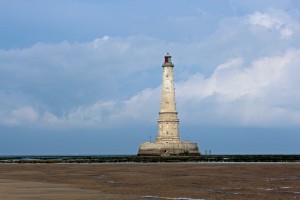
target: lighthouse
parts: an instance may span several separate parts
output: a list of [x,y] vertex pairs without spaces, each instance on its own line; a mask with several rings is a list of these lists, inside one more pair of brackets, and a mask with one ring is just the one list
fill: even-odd
[[173,70],[174,66],[171,61],[171,57],[168,53],[164,59],[165,61],[163,65],[162,85],[161,92],[161,99],[159,116],[158,123],[158,136],[155,140],[159,143],[175,143],[180,142],[180,137],[178,133],[178,129],[179,121],[177,116],[175,96],[174,77]]
[[179,133],[179,124],[178,113],[176,109],[175,91],[174,82],[174,74],[173,70],[174,66],[171,60],[172,57],[168,53],[164,58],[164,62],[162,66],[163,70],[162,77],[161,100],[160,104],[160,108],[158,122],[158,135],[155,142],[148,142],[141,144],[139,149],[138,156],[179,156],[181,155],[190,156],[200,155],[198,147],[196,143],[188,142],[182,142]]

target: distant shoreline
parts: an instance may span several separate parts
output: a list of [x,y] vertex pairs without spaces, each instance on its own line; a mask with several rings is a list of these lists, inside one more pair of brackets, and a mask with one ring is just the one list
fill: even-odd
[[48,163],[180,163],[215,163],[251,163],[266,162],[264,163],[273,162],[300,162],[300,155],[212,155],[190,156],[174,156],[166,157],[152,156],[148,156],[124,155],[78,155],[74,156],[70,155],[52,155],[44,156],[46,155],[38,156],[17,156],[0,156],[0,163],[30,163],[34,164],[43,163],[47,164]]

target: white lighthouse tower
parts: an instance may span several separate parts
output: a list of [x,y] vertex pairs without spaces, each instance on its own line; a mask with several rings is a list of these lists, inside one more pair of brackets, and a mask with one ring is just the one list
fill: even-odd
[[168,53],[165,57],[165,61],[163,65],[163,72],[162,79],[161,100],[159,116],[158,123],[158,136],[156,140],[157,143],[176,143],[180,142],[180,137],[178,133],[178,129],[179,121],[177,116],[175,96],[174,77],[173,68],[174,66],[171,61],[171,57]]
[[141,144],[138,154],[140,156],[151,156],[172,155],[176,156],[181,155],[189,155],[191,156],[200,155],[200,153],[196,143],[186,142],[182,142],[180,138],[178,130],[179,124],[179,120],[177,115],[175,95],[174,79],[174,75],[173,70],[174,66],[171,61],[171,57],[168,53],[164,59],[162,80],[161,99],[160,109],[158,123],[158,135],[156,138],[156,142],[148,142]]

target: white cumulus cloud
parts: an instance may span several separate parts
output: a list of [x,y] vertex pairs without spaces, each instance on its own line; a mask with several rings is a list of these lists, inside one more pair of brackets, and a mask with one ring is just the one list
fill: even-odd
[[[211,76],[206,78],[198,74],[192,76],[186,81],[181,82],[177,84],[177,90],[178,98],[182,105],[180,106],[185,116],[195,123],[214,123],[216,124],[225,122],[230,124],[239,125],[271,126],[282,125],[300,125],[300,106],[299,102],[300,98],[299,80],[296,78],[300,70],[296,66],[300,66],[300,50],[291,50],[282,55],[266,57],[260,58],[252,62],[251,66],[243,66],[243,62],[240,58],[231,60],[217,67]],[[193,118],[189,118],[189,112],[194,112]],[[203,108],[208,105],[210,109]]]
[[269,12],[265,13],[260,12],[256,12],[248,16],[248,21],[251,25],[255,26],[260,27],[269,31],[273,31],[279,33],[280,37],[283,39],[288,39],[292,37],[297,29],[299,29],[299,22],[298,22],[294,20],[289,16],[287,14],[277,10],[270,10]]
[[[270,10],[266,12],[257,11],[249,15],[222,19],[213,34],[203,40],[188,42],[170,41],[159,38],[144,36],[119,37],[103,36],[86,43],[71,43],[66,41],[53,44],[39,43],[31,47],[23,49],[0,50],[0,125],[22,125],[64,127],[108,127],[149,123],[155,123],[158,116],[159,106],[161,75],[161,66],[164,55],[168,49],[173,56],[179,116],[183,122],[196,125],[201,124],[220,124],[266,126],[293,126],[299,124],[300,96],[299,86],[300,82],[298,77],[300,61],[299,24],[293,17],[282,11]],[[197,21],[198,17],[191,20]]]
[[18,125],[31,125],[38,121],[39,119],[39,114],[37,110],[30,106],[27,106],[23,107],[19,107],[7,112],[2,111],[2,113],[0,110],[0,123],[3,124],[11,126]]

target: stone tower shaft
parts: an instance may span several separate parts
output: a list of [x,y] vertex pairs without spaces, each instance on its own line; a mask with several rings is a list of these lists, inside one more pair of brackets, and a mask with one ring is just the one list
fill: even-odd
[[163,65],[162,85],[161,92],[161,99],[159,116],[158,123],[158,136],[155,140],[159,143],[176,143],[180,142],[180,137],[178,131],[179,124],[179,120],[177,116],[176,105],[175,95],[174,78],[173,68],[174,66],[171,61],[171,57],[168,53],[165,57],[165,61]]

